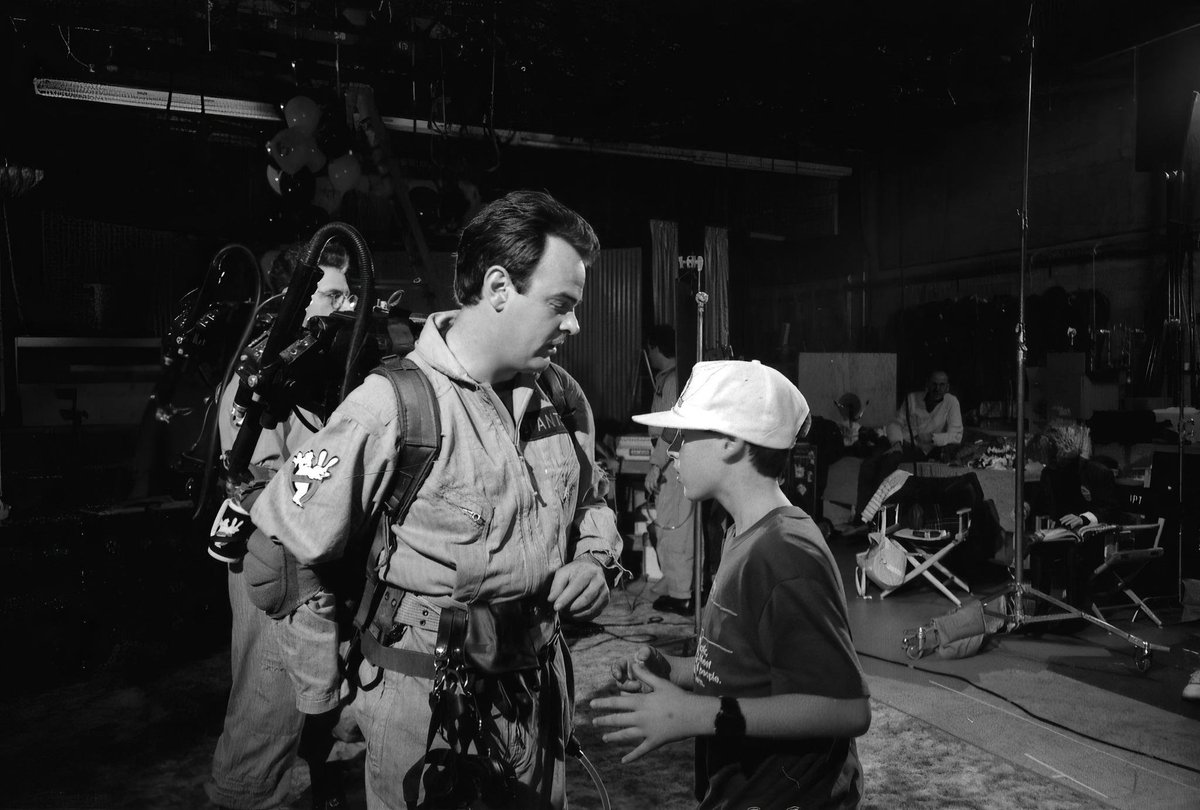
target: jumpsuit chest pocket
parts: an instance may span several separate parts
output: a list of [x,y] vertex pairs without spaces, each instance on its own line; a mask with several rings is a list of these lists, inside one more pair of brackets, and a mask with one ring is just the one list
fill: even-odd
[[457,488],[446,488],[438,491],[429,503],[439,533],[446,542],[456,545],[474,545],[485,533],[492,520],[492,507],[478,492]]

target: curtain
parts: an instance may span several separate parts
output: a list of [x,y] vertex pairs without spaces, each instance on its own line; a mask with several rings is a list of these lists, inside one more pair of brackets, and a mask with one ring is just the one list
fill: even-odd
[[678,225],[673,221],[651,220],[650,225],[652,244],[652,303],[654,324],[662,324],[675,325],[675,303],[678,251]]
[[706,354],[713,349],[721,350],[721,357],[727,356],[727,348],[730,342],[729,325],[729,297],[728,293],[729,279],[728,229],[721,227],[706,227],[704,241],[705,278],[704,287],[709,296],[705,314],[703,346]]

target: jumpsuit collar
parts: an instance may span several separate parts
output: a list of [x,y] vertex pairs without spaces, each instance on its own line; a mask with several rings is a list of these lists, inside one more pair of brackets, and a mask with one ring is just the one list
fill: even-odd
[[[485,389],[498,404],[499,399],[491,386],[475,380],[465,369],[446,344],[444,335],[458,315],[458,310],[433,313],[429,316],[416,343],[421,355],[433,368],[456,382],[469,386],[476,390]],[[512,423],[510,427],[514,434],[535,391],[535,375],[523,372],[514,377],[513,398],[513,414],[507,414]],[[499,409],[507,413],[507,408]]]

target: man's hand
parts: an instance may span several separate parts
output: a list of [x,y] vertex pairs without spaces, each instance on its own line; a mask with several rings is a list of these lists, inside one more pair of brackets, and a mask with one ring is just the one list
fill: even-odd
[[644,480],[644,490],[651,495],[657,495],[660,489],[661,483],[661,470],[657,465],[651,464]]
[[586,620],[594,617],[602,611],[609,601],[609,591],[605,576],[605,570],[597,561],[590,559],[577,559],[560,567],[554,574],[548,598],[556,612],[561,612],[574,619]]
[[1068,514],[1060,517],[1059,521],[1060,525],[1071,530],[1075,530],[1085,525],[1086,523],[1085,519],[1078,515],[1072,514]]
[[668,743],[694,736],[698,733],[696,728],[697,702],[705,699],[694,696],[674,685],[668,680],[652,673],[646,666],[634,661],[632,676],[651,691],[596,699],[589,704],[593,710],[614,710],[618,713],[597,716],[593,720],[593,725],[617,729],[601,736],[604,742],[637,742],[637,746],[622,758],[621,763],[631,762]]
[[618,687],[625,692],[639,693],[652,691],[652,687],[639,680],[634,673],[636,667],[641,666],[656,676],[669,681],[671,676],[671,664],[661,652],[647,645],[641,645],[629,659],[618,660],[611,665],[610,671]]

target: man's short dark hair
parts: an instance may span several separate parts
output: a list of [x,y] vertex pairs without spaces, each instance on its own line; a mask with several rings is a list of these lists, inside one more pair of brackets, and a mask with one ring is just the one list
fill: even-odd
[[543,256],[549,236],[554,236],[562,239],[578,252],[586,266],[591,266],[599,252],[599,242],[590,224],[580,215],[544,192],[523,190],[512,192],[484,206],[463,230],[456,255],[454,294],[460,306],[471,305],[480,300],[484,277],[488,268],[498,264],[506,270],[518,292],[525,293],[530,276]]
[[[308,244],[308,239],[291,244],[277,254],[268,273],[268,285],[273,292],[280,292],[288,286],[301,260],[303,252]],[[349,256],[346,247],[335,237],[326,242],[318,260],[318,265],[337,267],[347,271],[349,263]]]
[[669,324],[656,324],[647,331],[644,341],[646,348],[656,347],[666,357],[672,358],[676,357],[676,332]]

